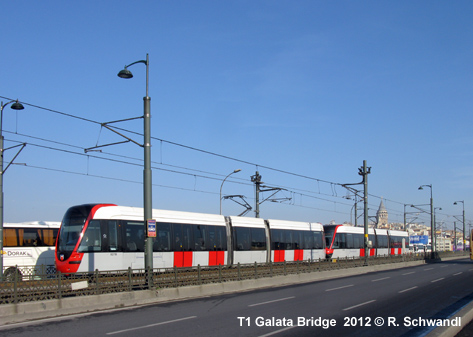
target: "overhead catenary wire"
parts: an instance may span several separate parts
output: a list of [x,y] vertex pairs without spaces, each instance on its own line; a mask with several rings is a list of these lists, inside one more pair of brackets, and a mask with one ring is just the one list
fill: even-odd
[[[342,186],[342,183],[333,182],[293,172],[255,163],[206,150],[155,137],[150,138],[160,142],[162,148],[163,143],[183,148],[228,160],[234,161],[243,164],[251,165],[260,168],[305,179],[316,181],[318,185],[319,192],[306,190],[301,192],[294,192],[311,198],[318,198],[312,195],[301,193],[303,192],[324,195],[320,190],[320,183],[324,183],[329,184],[332,188],[332,193],[331,197],[340,198],[337,194],[335,186]],[[156,169],[181,174],[185,174],[208,179],[218,180],[219,179],[205,176],[205,174],[223,177],[222,174],[215,173],[162,163],[162,150],[161,155],[160,162],[152,162],[155,164],[171,167],[178,169],[201,173],[197,175],[190,173],[183,172],[175,170],[167,170],[160,167],[153,167]],[[29,103],[22,101],[22,104],[63,116],[85,122],[101,126],[104,124],[101,122],[75,115]],[[77,149],[84,149],[83,147],[64,143],[39,137],[25,135],[21,135],[23,136],[53,143],[63,146],[70,146]],[[110,153],[102,152],[104,155],[141,162],[142,159]],[[142,137],[142,133],[115,126],[109,126],[118,130]],[[404,203],[386,198],[384,200],[394,204],[403,205]],[[369,197],[381,199],[381,197],[372,194],[368,194]],[[115,161],[127,164],[133,164],[122,160]],[[8,100],[12,99],[1,95],[0,98]],[[90,156],[99,159],[104,159],[103,157],[97,156]],[[288,188],[294,191],[302,190],[295,188]],[[243,179],[234,177],[234,181]],[[318,199],[334,202],[323,198]],[[74,152],[70,152],[78,155],[80,153]],[[13,134],[20,135],[17,131]],[[34,145],[39,147],[39,144]],[[377,207],[375,204],[373,208]]]

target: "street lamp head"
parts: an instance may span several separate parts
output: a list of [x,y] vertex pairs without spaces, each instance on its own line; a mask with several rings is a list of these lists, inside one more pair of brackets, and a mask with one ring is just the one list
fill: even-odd
[[423,190],[423,186],[421,186],[417,189],[419,190]]
[[457,205],[457,202],[452,203],[455,205]]
[[236,169],[235,168],[234,173],[237,173],[241,171],[241,169]]
[[129,79],[133,77],[133,75],[127,68],[126,66],[125,68],[118,73],[118,77],[122,78]]
[[11,105],[11,109],[16,110],[23,110],[24,108],[24,106],[17,100],[16,102]]

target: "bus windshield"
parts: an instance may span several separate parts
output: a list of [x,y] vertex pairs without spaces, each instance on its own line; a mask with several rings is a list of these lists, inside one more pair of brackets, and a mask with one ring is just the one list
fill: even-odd
[[92,207],[91,205],[84,205],[70,208],[66,213],[63,219],[58,239],[57,248],[57,253],[72,253],[79,239],[84,226],[89,214]]

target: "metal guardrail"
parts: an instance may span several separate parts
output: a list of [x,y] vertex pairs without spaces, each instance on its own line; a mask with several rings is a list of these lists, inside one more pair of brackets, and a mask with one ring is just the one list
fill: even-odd
[[[19,268],[21,274],[14,274],[0,282],[0,305],[6,304],[64,298],[74,296],[83,296],[122,292],[155,288],[169,288],[244,280],[285,275],[316,272],[359,267],[369,265],[375,265],[431,259],[430,253],[425,254],[414,254],[399,256],[386,256],[364,259],[347,258],[347,259],[286,262],[264,264],[236,265],[229,267],[223,266],[202,268],[198,266],[193,268],[154,269],[152,273],[142,269],[101,272],[97,270],[93,273],[78,273],[67,275],[56,273],[54,267],[50,266],[34,267],[30,268],[24,267]],[[440,253],[440,257],[459,256],[459,253],[446,252]]]

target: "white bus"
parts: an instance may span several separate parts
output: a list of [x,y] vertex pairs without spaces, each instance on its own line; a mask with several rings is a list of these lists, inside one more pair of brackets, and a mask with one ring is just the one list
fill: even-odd
[[55,246],[57,234],[60,227],[60,222],[40,221],[33,222],[13,223],[4,223],[3,230],[3,251],[1,252],[3,256],[3,273],[4,279],[9,280],[16,274],[21,279],[24,273],[46,273],[47,268],[54,268],[55,262]]

